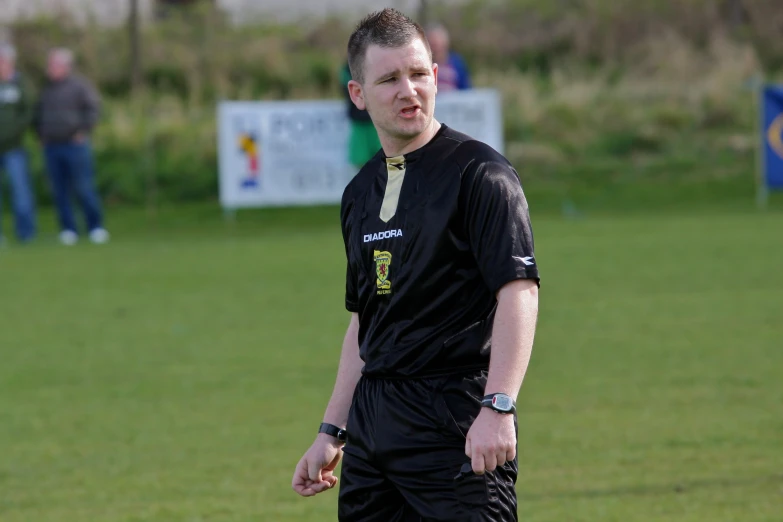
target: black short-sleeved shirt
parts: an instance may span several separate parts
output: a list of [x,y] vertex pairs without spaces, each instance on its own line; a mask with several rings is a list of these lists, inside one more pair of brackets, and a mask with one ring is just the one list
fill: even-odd
[[387,159],[381,151],[367,163],[346,187],[341,204],[341,223],[347,258],[345,308],[360,315],[359,344],[365,375],[384,377],[423,377],[488,367],[497,290],[514,279],[539,279],[527,202],[517,172],[503,156],[484,143],[444,126],[427,145],[406,155]]

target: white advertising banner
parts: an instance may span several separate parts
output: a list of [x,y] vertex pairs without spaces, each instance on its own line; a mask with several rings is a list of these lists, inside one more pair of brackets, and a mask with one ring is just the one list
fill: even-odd
[[[219,190],[221,206],[226,209],[250,207],[308,205],[340,203],[344,188],[358,170],[348,162],[349,124],[345,102],[341,100],[317,100],[319,101],[221,102],[218,107]],[[435,115],[438,120],[503,152],[503,129],[500,97],[498,92],[490,88],[440,93],[437,98]]]

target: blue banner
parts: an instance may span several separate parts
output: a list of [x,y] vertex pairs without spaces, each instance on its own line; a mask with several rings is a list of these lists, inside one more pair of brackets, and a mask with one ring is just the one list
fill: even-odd
[[763,182],[768,189],[783,189],[783,86],[766,86],[763,91],[763,113],[762,118],[763,122],[762,137],[764,144],[764,163]]

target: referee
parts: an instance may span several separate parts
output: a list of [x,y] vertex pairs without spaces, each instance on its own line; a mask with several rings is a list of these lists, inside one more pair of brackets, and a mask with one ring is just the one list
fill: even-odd
[[539,278],[526,199],[515,168],[494,149],[433,119],[438,71],[422,28],[397,10],[385,9],[363,18],[349,40],[350,95],[357,108],[368,110],[383,146],[346,187],[341,204],[341,223],[347,261],[345,307],[351,312],[333,392],[314,442],[296,466],[291,487],[302,496],[312,496],[336,486],[335,467],[343,460],[338,501],[338,518],[341,522],[464,521],[517,521],[515,485],[518,473],[516,399],[529,363],[537,317]]

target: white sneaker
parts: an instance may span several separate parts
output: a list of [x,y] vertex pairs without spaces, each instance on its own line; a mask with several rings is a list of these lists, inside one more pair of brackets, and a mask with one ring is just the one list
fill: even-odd
[[76,244],[78,240],[78,236],[76,232],[69,230],[62,230],[59,235],[59,240],[63,245],[70,246]]
[[99,244],[104,244],[109,241],[110,236],[107,230],[102,228],[98,228],[93,230],[89,233],[89,238],[92,243]]

